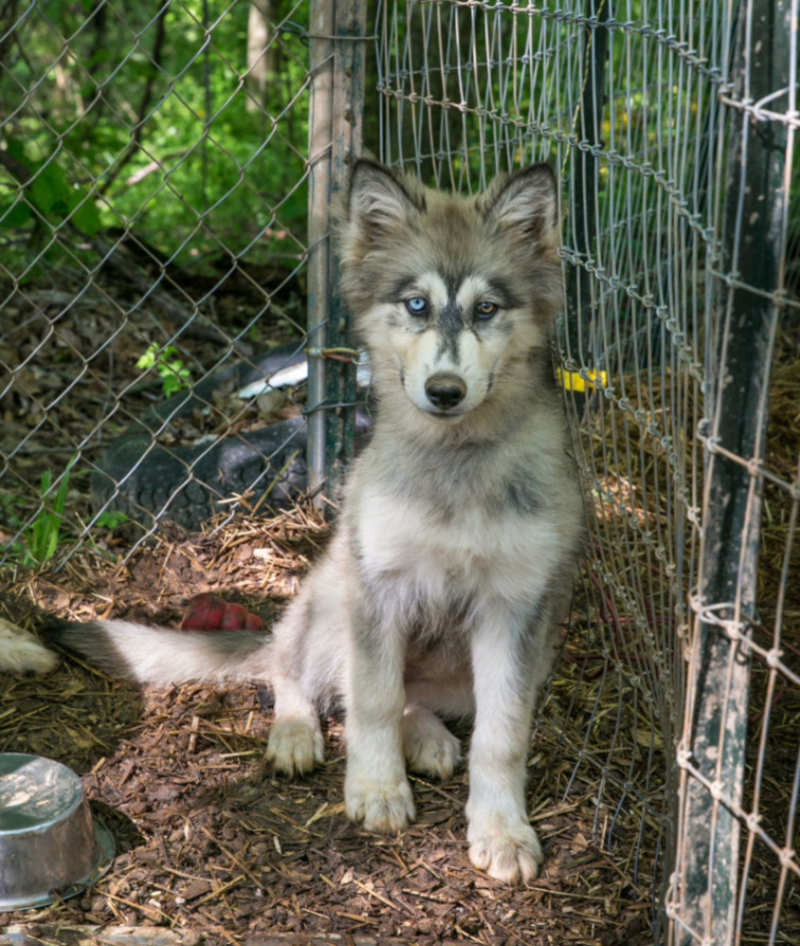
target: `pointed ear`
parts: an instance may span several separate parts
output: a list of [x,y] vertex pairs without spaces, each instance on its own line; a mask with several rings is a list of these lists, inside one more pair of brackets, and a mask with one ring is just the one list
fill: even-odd
[[373,236],[406,223],[425,209],[423,196],[412,194],[407,188],[390,170],[379,164],[366,160],[359,160],[354,166],[351,177],[348,199],[348,219],[363,232],[370,232]]
[[525,240],[540,245],[557,246],[559,239],[558,200],[556,176],[548,165],[543,163],[529,166],[490,186],[480,205],[486,219],[501,228]]

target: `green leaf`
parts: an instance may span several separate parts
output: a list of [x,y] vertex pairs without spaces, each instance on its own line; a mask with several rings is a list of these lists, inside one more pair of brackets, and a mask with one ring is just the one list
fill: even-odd
[[34,205],[41,211],[46,214],[54,212],[63,216],[67,211],[70,191],[64,171],[52,160],[50,163],[40,169],[36,176],[26,188]]
[[17,139],[8,139],[7,141],[6,150],[8,155],[27,167],[30,168],[30,165],[26,158],[23,143]]
[[174,374],[163,375],[162,384],[163,393],[167,398],[177,393],[181,390],[182,386],[181,380]]
[[76,189],[71,192],[67,210],[72,211],[70,221],[80,232],[90,237],[95,236],[100,230],[102,226],[97,207],[92,199],[85,199],[88,192],[84,189]]
[[142,370],[148,369],[154,366],[156,362],[157,345],[151,344],[143,355],[137,360],[136,367]]
[[31,218],[31,211],[29,206],[24,200],[20,200],[15,203],[6,203],[0,206],[0,227],[11,229],[19,228],[25,225]]
[[57,492],[50,507],[46,505],[52,485],[52,474],[48,469],[41,474],[40,493],[42,500],[42,506],[27,534],[27,543],[29,556],[39,564],[44,564],[52,558],[58,547],[70,478],[70,471],[75,462],[74,457],[69,463],[63,475]]
[[95,522],[95,527],[114,530],[121,524],[129,520],[125,513],[114,511],[105,511],[100,513]]

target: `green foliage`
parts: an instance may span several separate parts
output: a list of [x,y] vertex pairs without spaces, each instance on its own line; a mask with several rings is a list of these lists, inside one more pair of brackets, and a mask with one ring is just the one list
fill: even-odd
[[71,461],[63,475],[55,495],[50,502],[50,496],[53,479],[51,471],[46,470],[42,473],[40,486],[41,508],[33,522],[26,531],[27,554],[25,564],[32,562],[38,565],[43,565],[51,559],[58,548],[70,477],[70,469],[75,461]]
[[144,355],[139,358],[136,364],[141,370],[148,370],[154,368],[162,381],[162,389],[165,397],[169,397],[177,393],[183,388],[188,386],[191,375],[190,369],[184,366],[183,360],[174,356],[180,354],[175,346],[167,346],[162,349],[155,343],[150,345]]
[[[281,32],[276,46],[275,73],[269,77],[262,107],[254,109],[240,78],[247,72],[247,34],[250,3],[240,0],[230,6],[185,0],[168,5],[161,24],[150,8],[125,3],[122,19],[90,3],[90,18],[85,4],[47,4],[47,17],[31,16],[18,27],[0,78],[0,113],[12,116],[2,128],[0,146],[30,173],[27,182],[0,165],[0,235],[22,230],[47,233],[67,221],[89,238],[105,227],[129,227],[182,265],[201,263],[224,250],[257,258],[303,251],[307,216],[305,179],[309,105],[303,89],[307,74],[307,49],[296,32]],[[273,20],[288,15],[299,30],[307,28],[308,4],[272,0]],[[57,239],[70,250],[76,241],[60,231]],[[70,56],[64,56],[62,36],[69,37]],[[20,108],[22,90],[32,90]]]
[[29,176],[21,191],[22,197],[16,196],[0,203],[0,228],[18,228],[33,220],[46,220],[55,225],[68,220],[77,230],[88,236],[94,236],[101,228],[100,216],[85,187],[70,186],[65,173],[54,159],[34,161],[28,159],[20,142],[13,139],[8,141],[6,151]]
[[22,522],[18,514],[19,504],[18,497],[7,493],[0,493],[0,509],[2,512],[2,525],[13,531],[17,531],[22,527]]
[[100,513],[97,517],[94,523],[95,527],[105,529],[112,531],[122,524],[128,521],[128,517],[125,513],[117,511],[109,511],[107,510]]
[[[30,512],[19,512],[30,504],[24,496],[0,492],[0,511],[3,526],[22,535],[3,550],[8,558],[24,566],[43,566],[53,558],[65,537],[63,531],[65,509],[70,485],[76,477],[88,474],[88,470],[73,472],[75,457],[68,465],[59,483],[57,491],[53,492],[53,473],[48,469],[41,474],[38,502],[39,509],[32,521],[25,527],[24,521]],[[117,511],[104,511],[98,515],[94,527],[110,531],[128,521],[127,514]]]

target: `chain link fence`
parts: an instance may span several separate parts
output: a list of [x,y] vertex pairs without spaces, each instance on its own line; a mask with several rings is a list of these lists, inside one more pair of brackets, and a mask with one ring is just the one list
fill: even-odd
[[329,484],[352,449],[359,425],[357,376],[328,241],[330,202],[363,142],[387,162],[442,187],[474,192],[499,171],[547,159],[561,174],[567,295],[559,327],[559,370],[578,443],[593,528],[562,661],[538,721],[536,738],[562,794],[592,793],[599,842],[633,878],[631,897],[650,896],[655,941],[678,944],[789,943],[800,939],[800,867],[796,856],[800,713],[798,466],[800,447],[800,159],[793,142],[798,125],[798,1],[565,0],[558,6],[473,1],[339,0],[333,2],[166,0],[149,8],[100,0],[81,5],[5,0],[0,12],[0,566],[62,561],[86,544],[130,551],[171,520],[191,531],[244,510],[276,508]]
[[[3,511],[3,560],[41,562],[54,553],[54,541],[102,541],[107,532],[127,525],[138,543],[164,519],[194,530],[215,515],[291,501],[306,488],[305,435],[308,266],[326,245],[328,199],[309,221],[309,190],[330,153],[330,119],[325,143],[309,124],[310,107],[323,111],[319,86],[330,87],[331,43],[309,36],[309,5],[301,2],[167,2],[153,6],[8,2],[2,7],[0,194],[0,350],[3,417],[0,507]],[[49,527],[62,512],[65,517],[58,538]]]

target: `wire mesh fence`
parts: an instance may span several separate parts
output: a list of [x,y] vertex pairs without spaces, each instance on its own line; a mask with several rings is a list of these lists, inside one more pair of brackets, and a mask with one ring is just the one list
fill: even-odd
[[[474,192],[499,171],[548,159],[562,177],[566,295],[557,354],[592,523],[585,565],[561,665],[536,726],[562,795],[591,793],[600,843],[632,879],[631,897],[650,897],[655,940],[677,943],[789,943],[800,938],[796,808],[800,785],[800,653],[798,649],[800,453],[800,159],[793,143],[797,127],[798,0],[675,2],[663,0],[566,0],[557,6],[472,0],[356,2],[166,0],[152,8],[99,1],[82,6],[9,0],[0,9],[0,531],[0,565],[28,565],[70,555],[83,544],[131,550],[169,520],[190,530],[243,509],[277,508],[336,474],[357,433],[356,372],[329,244],[329,204],[362,140],[388,163],[442,187]],[[364,63],[373,37],[376,61]]]
[[[677,943],[790,942],[800,933],[797,860],[794,854],[799,700],[791,630],[791,582],[797,568],[797,421],[785,404],[787,378],[798,371],[796,266],[797,162],[792,140],[797,123],[797,4],[676,4],[587,0],[554,7],[480,2],[383,4],[379,21],[382,155],[388,162],[455,189],[474,191],[496,172],[533,160],[549,160],[562,171],[567,296],[561,328],[560,363],[574,421],[581,431],[581,462],[595,514],[583,589],[561,672],[571,696],[562,700],[557,681],[539,727],[575,764],[561,776],[566,795],[583,779],[596,786],[597,828],[643,889],[652,888],[655,935]],[[766,481],[770,512],[762,521],[758,509]],[[778,693],[780,724],[768,728]]]

